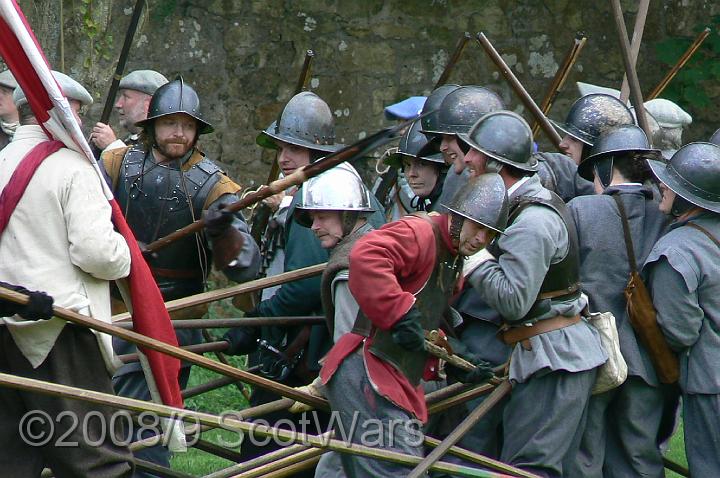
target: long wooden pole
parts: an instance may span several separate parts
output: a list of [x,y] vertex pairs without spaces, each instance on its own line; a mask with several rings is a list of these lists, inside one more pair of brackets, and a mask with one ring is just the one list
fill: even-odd
[[700,32],[693,42],[672,68],[647,97],[647,101],[657,98],[677,74],[692,57],[709,35],[711,30],[708,26],[701,32]]
[[[546,117],[556,98],[563,87],[571,71],[587,41],[587,38],[584,33],[578,32],[571,47],[567,53],[560,67],[556,73],[550,86],[540,106],[541,110]],[[540,128],[540,123],[536,120],[532,126],[533,137],[538,135]]]
[[[632,40],[630,45],[630,49],[632,65],[636,68],[639,51],[641,44],[649,6],[649,0],[640,0],[638,11],[634,27]],[[623,80],[620,92],[620,102],[627,103],[629,92],[629,86],[627,74],[625,74]]]
[[[148,337],[138,333],[118,327],[64,308],[53,306],[54,316],[61,318],[69,322],[120,338],[134,344],[172,356],[195,365],[199,365],[217,373],[269,390],[281,395],[315,407],[328,408],[327,401],[285,385],[245,371],[223,364],[202,356]],[[27,303],[27,296],[0,286],[0,297],[18,303]]]
[[419,478],[425,474],[435,462],[436,462],[470,430],[483,417],[503,398],[511,391],[511,386],[508,380],[505,380],[477,407],[428,455],[407,475],[407,478]]
[[[225,318],[226,319],[188,319],[172,320],[171,322],[175,330],[184,329],[208,329],[225,328],[246,327],[279,326],[314,325],[325,323],[326,319],[321,316],[283,316],[279,317]],[[134,325],[130,322],[118,322],[117,325],[126,329],[132,329]]]
[[[175,300],[169,301],[165,303],[168,312],[172,312],[224,299],[238,295],[263,289],[269,287],[322,274],[328,263],[322,263],[272,276],[254,280],[226,288],[202,293]],[[127,313],[117,314],[112,317],[112,322],[117,322],[126,321],[131,319],[131,313]]]
[[[77,399],[92,403],[111,406],[136,412],[150,412],[166,418],[191,420],[195,423],[238,432],[249,433],[281,440],[288,443],[303,443],[319,448],[327,448],[334,451],[389,461],[403,465],[412,466],[420,462],[420,457],[364,446],[359,444],[286,430],[235,419],[227,415],[219,416],[207,413],[172,407],[151,402],[124,397],[22,377],[0,372],[0,385],[32,392]],[[431,468],[432,470],[470,478],[479,477],[496,478],[504,475],[444,462],[437,462]]]
[[447,82],[452,71],[459,60],[466,45],[471,38],[470,32],[464,32],[458,41],[452,54],[440,76],[433,87],[434,90],[443,85]]
[[558,148],[562,139],[555,129],[552,126],[545,115],[531,97],[507,64],[485,35],[481,31],[476,38],[479,43],[518,96],[527,109],[528,109],[552,143]]
[[610,0],[611,9],[615,22],[619,40],[620,48],[630,86],[630,95],[632,103],[635,108],[635,113],[639,124],[649,138],[653,137],[646,115],[640,86],[636,71],[632,61],[627,32],[621,7],[620,0]]

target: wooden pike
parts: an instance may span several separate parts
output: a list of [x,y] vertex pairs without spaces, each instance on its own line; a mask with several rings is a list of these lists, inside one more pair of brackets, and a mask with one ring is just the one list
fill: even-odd
[[[115,326],[61,307],[53,306],[54,315],[72,323],[79,325],[120,338],[134,344],[169,355],[229,377],[272,391],[278,394],[315,407],[327,408],[327,401],[297,390],[294,388],[236,368],[223,364],[202,356],[148,337],[138,333]],[[28,299],[26,295],[4,288],[0,287],[0,297],[22,304],[27,303]]]
[[[556,73],[543,101],[541,102],[540,107],[541,111],[547,116],[556,98],[563,87],[568,77],[571,70],[578,58],[587,41],[587,37],[579,31],[574,38],[573,44],[567,53],[560,67]],[[540,129],[540,123],[535,121],[532,128],[533,137],[536,137]]]
[[[649,4],[649,0],[640,0],[638,10],[634,27],[632,40],[630,46],[631,59],[633,67],[636,68],[638,56],[644,30]],[[624,76],[620,92],[620,96],[619,98],[622,103],[626,103],[628,99],[629,91],[628,75],[627,72]]]
[[431,466],[445,454],[484,416],[504,397],[511,391],[511,386],[508,380],[505,380],[477,407],[428,455],[406,476],[409,478],[421,478],[429,470]]
[[648,101],[659,97],[667,86],[677,74],[692,57],[712,31],[708,26],[701,32],[700,32],[693,42],[673,67],[645,99]]
[[477,34],[476,39],[518,96],[522,102],[540,125],[548,138],[558,149],[562,138],[552,126],[545,115],[540,109],[498,52],[484,34],[481,32]]
[[[305,434],[243,421],[226,416],[219,416],[207,413],[172,407],[155,403],[57,384],[4,373],[0,373],[0,385],[22,390],[56,396],[62,396],[81,400],[92,403],[110,406],[136,412],[151,412],[166,418],[191,420],[195,423],[242,433],[252,433],[265,437],[270,437],[290,443],[302,443],[318,448],[327,448],[335,451],[388,461],[408,466],[416,465],[422,460],[418,457],[323,437]],[[496,478],[504,475],[445,462],[437,462],[429,469],[459,476],[470,477]]]
[[[230,287],[202,293],[183,298],[170,301],[165,303],[168,312],[172,312],[236,296],[236,295],[259,290],[269,287],[322,274],[328,263],[319,264],[287,272],[270,277],[267,277],[247,282]],[[126,321],[131,319],[131,313],[125,313],[113,315],[112,322]]]
[[615,22],[619,40],[620,48],[623,59],[626,72],[630,86],[630,95],[631,101],[635,109],[635,113],[639,124],[649,138],[653,137],[647,119],[641,90],[636,70],[631,57],[631,48],[628,39],[627,31],[620,3],[620,0],[610,0],[611,12]]
[[[283,316],[279,317],[240,317],[220,319],[188,319],[172,320],[171,323],[176,330],[181,329],[205,329],[224,328],[247,327],[256,327],[272,325],[279,326],[312,325],[324,324],[326,320],[320,316]],[[117,325],[126,329],[132,329],[133,325],[131,322],[118,322]]]

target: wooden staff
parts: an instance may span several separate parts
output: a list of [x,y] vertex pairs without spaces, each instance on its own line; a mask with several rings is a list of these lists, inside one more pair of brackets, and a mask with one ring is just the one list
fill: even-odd
[[670,82],[690,59],[700,47],[705,40],[709,36],[711,29],[707,26],[697,37],[673,67],[647,97],[647,101],[657,98],[664,90]]
[[[192,319],[172,320],[171,322],[175,330],[184,329],[204,329],[227,328],[244,327],[279,326],[314,325],[326,323],[325,317],[319,316],[283,316],[279,317],[262,317],[213,319]],[[125,329],[132,329],[134,325],[130,322],[120,322],[116,325]]]
[[[630,46],[632,66],[636,68],[637,60],[644,30],[649,4],[649,0],[640,0],[633,33],[633,37]],[[627,103],[629,92],[629,86],[627,74],[625,74],[623,80],[619,98],[622,103]]]
[[[4,373],[0,373],[0,385],[22,390],[56,396],[67,397],[101,405],[105,405],[136,412],[150,412],[166,418],[190,420],[196,423],[237,432],[256,434],[260,436],[279,439],[289,443],[303,443],[319,448],[326,448],[335,451],[357,455],[373,459],[379,459],[409,466],[417,465],[421,458],[397,452],[384,450],[308,434],[246,422],[226,416],[219,416],[197,411],[177,408],[146,401],[117,396],[100,392],[27,378]],[[430,469],[436,471],[467,477],[497,478],[503,475],[478,469],[437,461]]]
[[[127,330],[121,328],[58,306],[53,306],[53,315],[69,322],[117,337],[139,346],[166,354],[193,364],[201,366],[215,372],[274,392],[312,406],[327,408],[327,401],[288,386],[242,370],[223,364],[202,356],[148,337],[133,331]],[[0,286],[0,297],[21,304],[25,304],[29,301],[26,295],[4,288]]]
[[476,408],[428,455],[406,476],[409,478],[419,478],[425,474],[435,462],[436,462],[470,430],[484,416],[504,397],[511,391],[511,386],[508,380],[505,380]]
[[[284,283],[320,275],[326,267],[327,263],[319,264],[279,274],[271,277],[267,277],[250,281],[230,287],[202,293],[183,298],[170,301],[164,303],[169,313],[224,299],[245,293],[263,289]],[[112,316],[112,322],[117,322],[126,321],[131,319],[131,314],[126,312]]]
[[447,82],[452,71],[459,60],[466,45],[471,38],[470,32],[464,32],[458,41],[452,55],[451,56],[443,71],[433,87],[434,90],[443,85]]
[[479,32],[476,38],[479,43],[518,96],[522,102],[534,117],[550,140],[558,150],[562,138],[552,126],[545,115],[530,96],[517,78],[498,52],[484,34],[485,33]]
[[[545,97],[541,103],[540,108],[544,115],[548,114],[557,96],[563,87],[569,75],[570,71],[576,62],[587,41],[587,37],[579,31],[574,38],[573,44],[567,53],[548,90]],[[532,128],[533,137],[536,137],[540,129],[540,123],[535,121]]]
[[[359,141],[306,166],[301,167],[291,174],[281,179],[275,181],[246,196],[242,199],[223,207],[230,212],[237,212],[259,202],[264,199],[285,190],[290,187],[301,184],[305,181],[326,171],[346,161],[350,161],[361,158],[371,151],[399,136],[402,131],[418,118],[414,119],[392,127],[383,129]],[[187,236],[198,232],[206,226],[202,218],[182,228],[147,245],[147,251],[154,252],[174,242]]]
[[611,8],[615,22],[621,50],[626,72],[630,86],[631,98],[639,124],[649,138],[653,137],[647,120],[644,104],[636,71],[632,61],[627,32],[621,7],[620,0],[610,0]]

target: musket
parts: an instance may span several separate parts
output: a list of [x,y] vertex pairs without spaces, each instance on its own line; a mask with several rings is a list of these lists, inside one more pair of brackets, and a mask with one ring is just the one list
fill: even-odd
[[[649,7],[649,0],[640,0],[634,28],[632,40],[630,45],[630,49],[632,65],[636,67],[638,57],[646,20],[647,14]],[[629,89],[628,77],[625,73],[622,84],[619,98],[622,103],[626,103],[628,99]]]
[[478,32],[476,39],[508,82],[525,106],[531,113],[534,117],[553,144],[559,149],[559,145],[562,139],[549,122],[547,118],[527,92],[520,82],[500,55],[483,33]]
[[[305,85],[309,76],[310,72],[311,63],[315,55],[313,50],[309,49],[306,52],[300,75],[294,91],[293,96],[298,94],[303,91]],[[267,180],[265,184],[269,184],[277,179],[279,175],[279,165],[276,157],[273,162]],[[278,118],[278,125],[280,118]],[[260,234],[262,234],[261,230]]]
[[[137,0],[134,7],[129,26],[126,33],[121,51],[106,99],[102,113],[99,121],[104,124],[108,124],[112,110],[122,77],[126,66],[133,40],[142,12],[146,0]],[[91,150],[97,159],[101,150],[91,141]]]
[[[237,212],[259,202],[264,199],[301,183],[346,161],[351,161],[362,157],[371,151],[395,138],[416,119],[413,119],[393,127],[383,129],[358,141],[315,162],[298,169],[286,177],[279,179],[233,203],[227,205],[224,209],[231,212]],[[168,235],[158,239],[147,246],[147,251],[154,252],[182,238],[200,231],[206,225],[202,218]]]
[[644,131],[649,139],[652,137],[650,128],[647,119],[642,96],[636,70],[631,57],[631,50],[620,2],[619,0],[610,0],[611,9],[616,26],[622,56],[630,87],[630,96],[640,126]]
[[[578,32],[574,39],[573,44],[567,53],[550,86],[540,106],[541,111],[547,116],[556,98],[563,87],[569,75],[570,71],[576,62],[581,52],[587,41],[587,38],[584,33]],[[533,137],[537,136],[540,129],[540,123],[535,121],[532,128]]]
[[[470,32],[464,32],[457,42],[454,50],[433,88],[436,89],[446,83],[450,75],[461,56],[467,43],[471,38]],[[382,179],[374,193],[377,200],[385,207],[387,206],[388,195],[397,182],[398,172],[396,168],[391,168],[382,175]]]
[[463,34],[457,43],[454,51],[440,76],[432,89],[436,89],[446,83],[452,71],[459,60],[467,43],[471,38],[470,32],[464,32]]
[[646,101],[647,101],[657,98],[664,90],[670,82],[690,59],[700,47],[705,40],[709,36],[711,29],[707,27],[701,32],[700,32],[693,42],[673,67],[647,97]]
[[[272,212],[269,206],[263,203],[259,203],[254,209],[250,221],[251,230],[250,234],[259,246],[270,218],[272,216]],[[310,49],[306,51],[304,60],[299,78],[295,88],[293,96],[301,92],[305,85],[309,76],[311,63],[314,57],[314,51]],[[272,165],[265,184],[269,184],[277,179],[279,175],[279,165],[277,155],[272,159]],[[278,125],[280,119],[278,118]]]

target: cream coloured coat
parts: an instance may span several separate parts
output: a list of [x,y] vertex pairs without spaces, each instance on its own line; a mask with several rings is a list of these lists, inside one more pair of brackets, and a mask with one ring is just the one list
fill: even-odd
[[[38,167],[0,239],[0,280],[45,292],[52,296],[55,304],[110,323],[110,305],[109,281],[128,276],[130,268],[130,253],[124,238],[115,231],[111,222],[111,208],[102,191],[100,178],[88,160],[77,152],[64,148],[50,156]],[[45,321],[24,321],[18,316],[0,319],[9,329],[18,347],[33,366],[37,367],[45,360],[66,322],[58,318]],[[21,160],[34,146],[48,139],[40,126],[26,125],[18,128],[13,141],[0,152],[0,192],[4,189]],[[110,336],[97,334],[100,347],[110,372],[118,363],[113,358]]]

